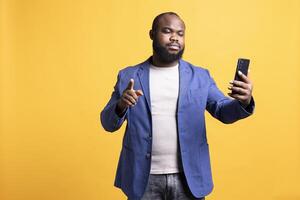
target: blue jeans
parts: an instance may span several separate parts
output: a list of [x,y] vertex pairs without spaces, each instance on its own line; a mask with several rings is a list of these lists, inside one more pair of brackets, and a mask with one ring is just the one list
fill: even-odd
[[206,197],[198,198],[194,198],[189,189],[185,178],[183,173],[174,173],[172,174],[160,174],[156,175],[154,174],[150,174],[146,190],[141,200],[204,200],[205,198]]

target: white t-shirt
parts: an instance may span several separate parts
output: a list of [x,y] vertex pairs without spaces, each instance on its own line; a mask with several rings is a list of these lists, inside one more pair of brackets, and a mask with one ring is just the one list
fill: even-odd
[[178,98],[179,90],[179,74],[178,63],[176,66],[168,67],[156,67],[152,65],[150,67],[149,83],[150,89],[151,108],[152,118],[152,143],[151,174],[159,174],[176,173],[181,171],[179,160],[179,156],[178,139],[176,117],[177,102]]

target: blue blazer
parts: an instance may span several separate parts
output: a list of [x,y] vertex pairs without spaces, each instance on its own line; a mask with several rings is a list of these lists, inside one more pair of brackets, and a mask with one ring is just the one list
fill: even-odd
[[[232,123],[248,116],[253,112],[254,106],[253,98],[247,109],[244,109],[238,101],[226,97],[217,87],[208,70],[195,66],[185,61],[179,60],[179,93],[177,109],[177,124],[180,152],[184,174],[186,178],[189,188],[193,195],[198,198],[205,196],[211,192],[213,188],[209,152],[209,147],[207,142],[204,113],[206,109],[211,115],[224,123]],[[143,195],[147,184],[150,171],[151,160],[152,136],[151,104],[149,92],[149,76],[150,58],[148,60],[135,66],[125,68],[119,72],[118,79],[110,100],[101,113],[101,121],[102,125],[106,131],[113,132],[119,129],[125,120],[127,120],[127,125],[123,140],[115,181],[115,186],[121,188],[126,195],[131,199],[140,199]],[[145,95],[140,97],[138,103],[134,107],[130,107],[121,119],[115,112],[117,102],[126,88],[131,78],[135,79],[134,90],[141,89]]]

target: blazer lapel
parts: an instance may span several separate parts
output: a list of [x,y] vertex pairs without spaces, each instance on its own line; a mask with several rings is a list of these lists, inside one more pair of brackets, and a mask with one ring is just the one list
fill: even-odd
[[146,102],[150,111],[151,111],[151,105],[149,89],[149,70],[150,66],[149,59],[148,60],[141,64],[140,70],[139,70],[137,74],[139,78],[139,79],[142,89],[144,95],[146,100]]
[[189,82],[190,71],[187,65],[187,63],[180,59],[179,64],[179,96],[177,108],[178,107],[179,109],[180,105],[183,105],[184,96],[185,96],[188,90]]

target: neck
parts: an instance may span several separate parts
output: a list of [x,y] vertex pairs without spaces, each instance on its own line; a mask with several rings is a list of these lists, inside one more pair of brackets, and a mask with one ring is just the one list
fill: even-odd
[[170,67],[174,66],[178,64],[179,60],[176,60],[172,62],[168,63],[162,62],[156,54],[153,54],[152,59],[152,63],[154,66],[161,67]]

